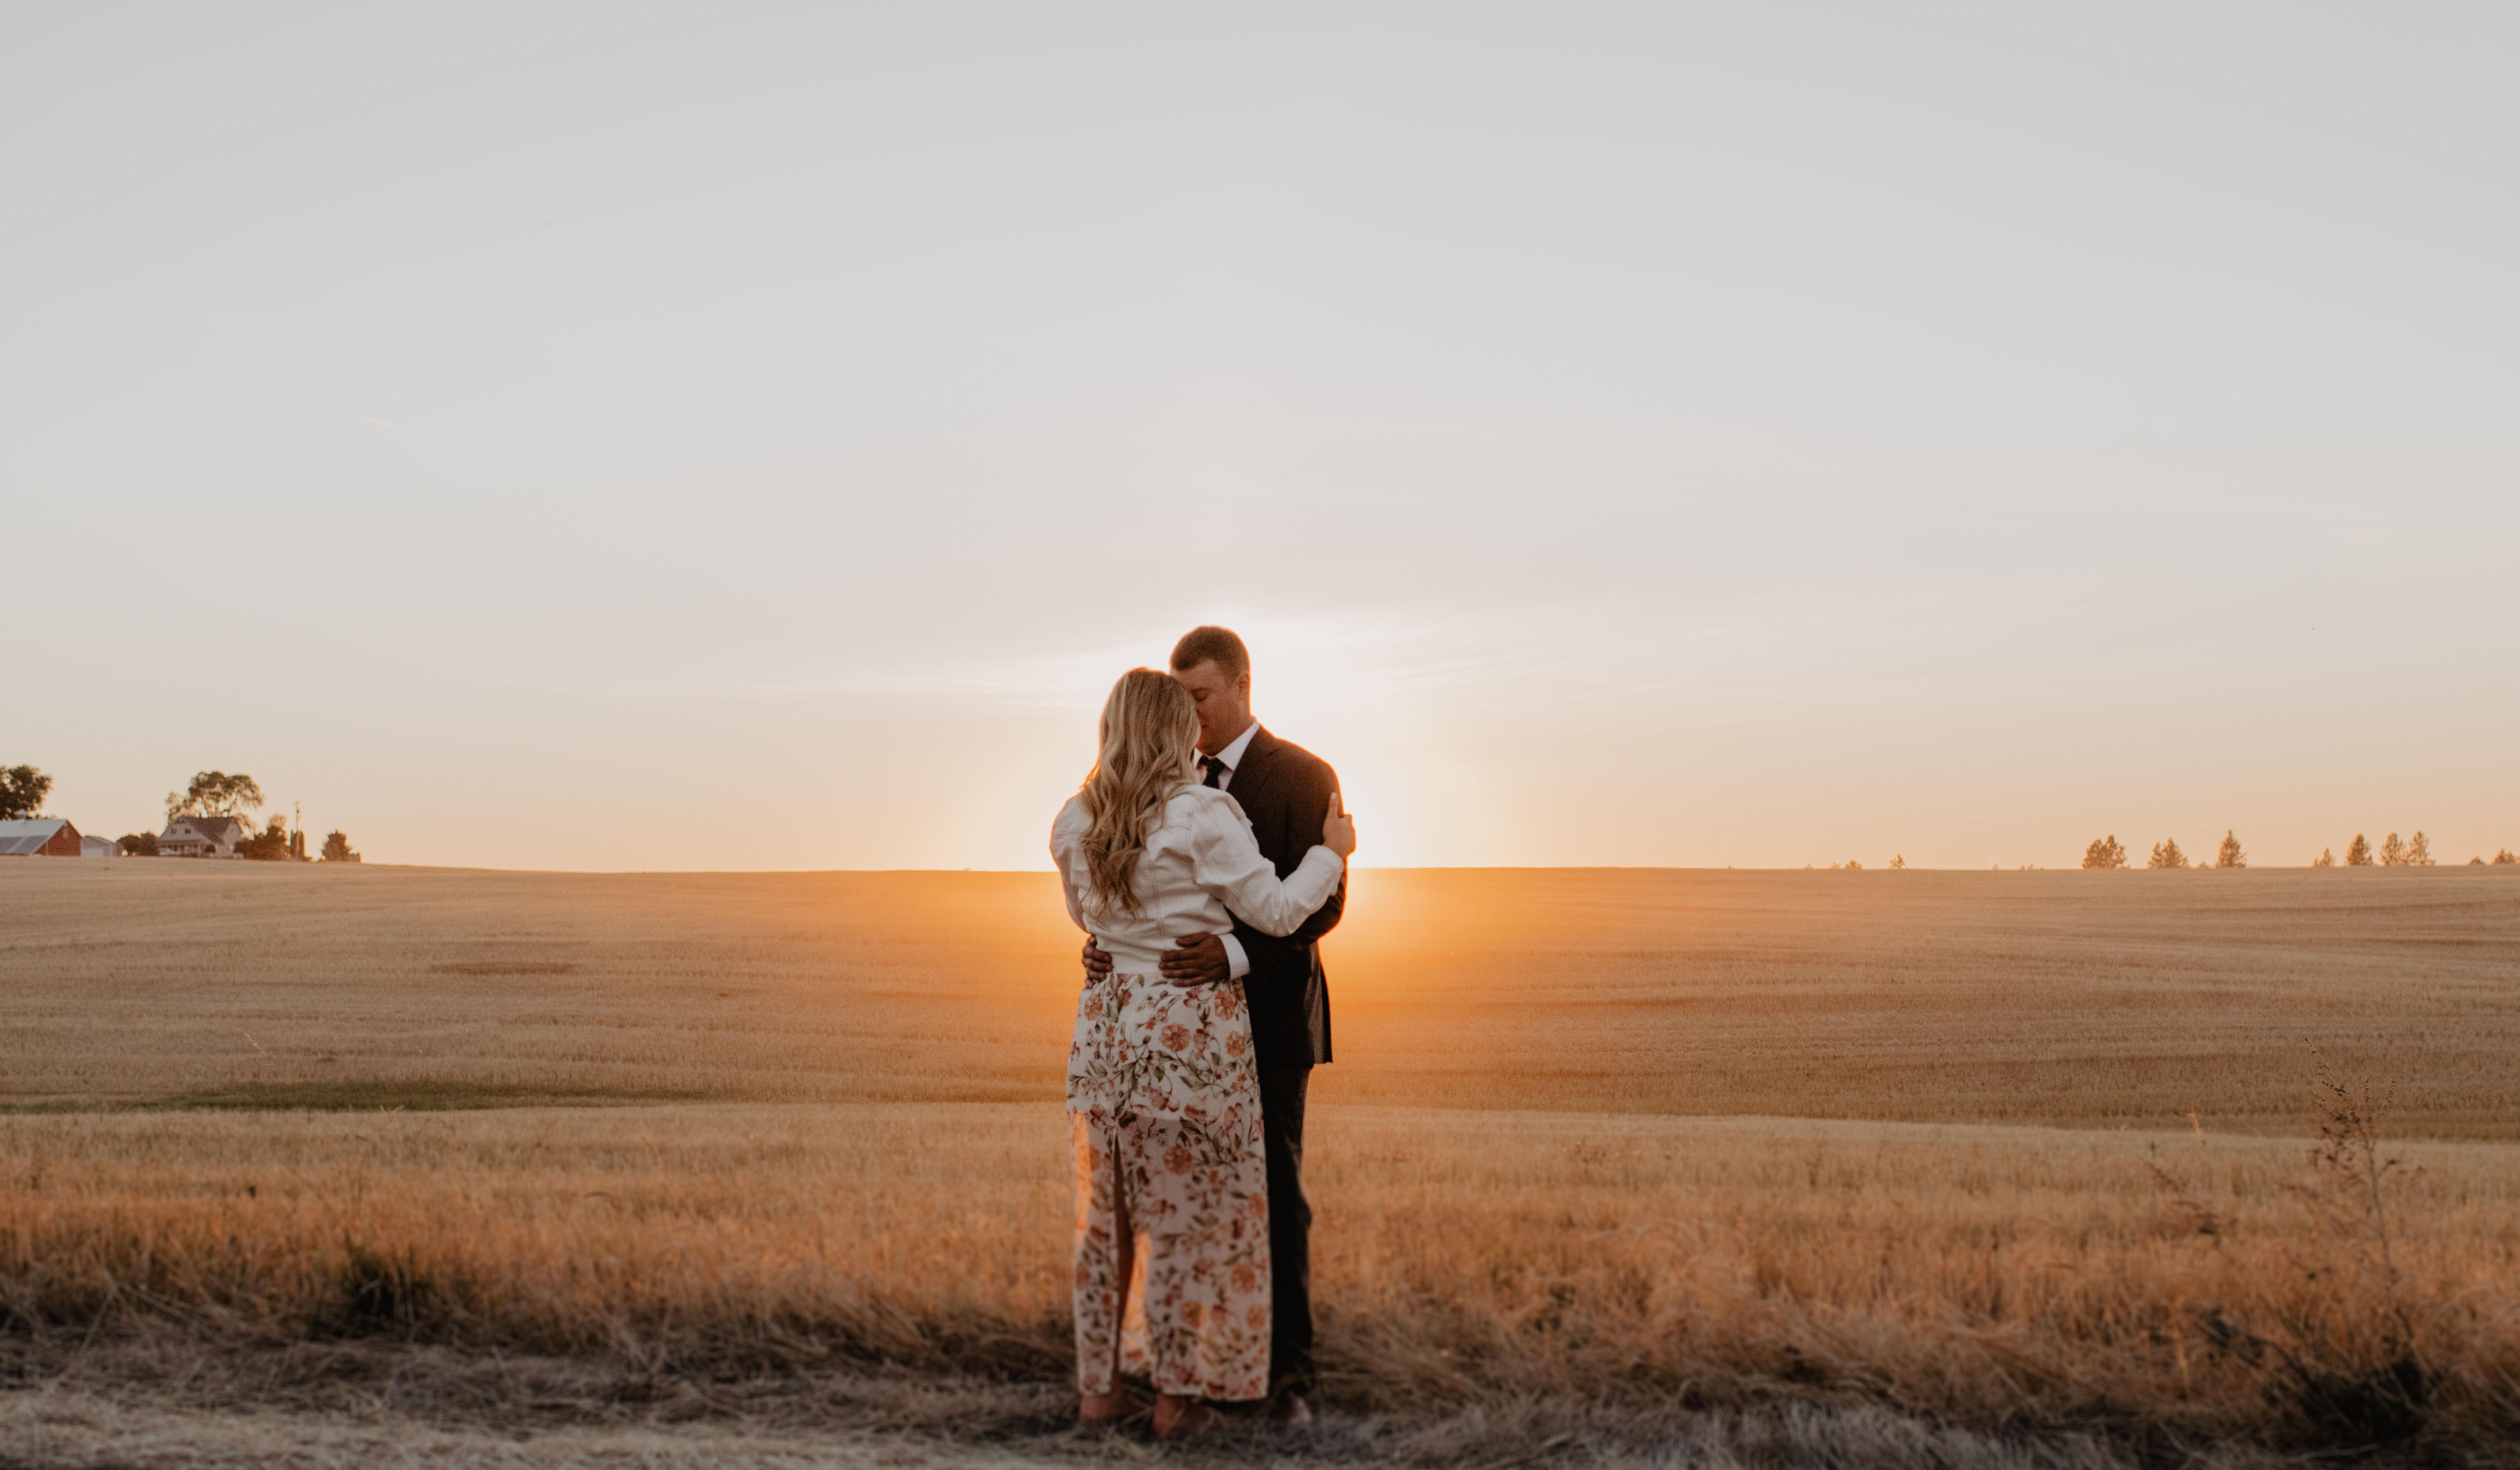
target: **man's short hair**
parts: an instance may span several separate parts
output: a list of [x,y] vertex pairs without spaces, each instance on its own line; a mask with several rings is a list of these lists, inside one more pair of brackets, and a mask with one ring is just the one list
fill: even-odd
[[1183,673],[1204,662],[1213,660],[1229,681],[1238,680],[1249,674],[1250,664],[1247,649],[1238,636],[1225,627],[1209,625],[1192,629],[1176,644],[1170,658],[1171,669]]

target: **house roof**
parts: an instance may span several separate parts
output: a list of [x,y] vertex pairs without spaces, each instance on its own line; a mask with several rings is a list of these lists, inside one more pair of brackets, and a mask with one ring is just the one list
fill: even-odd
[[242,834],[242,824],[233,816],[207,817],[190,816],[173,818],[169,822],[164,835],[173,836],[178,827],[188,827],[204,839],[216,841],[226,841]]
[[36,853],[68,824],[63,819],[20,819],[0,822],[0,856],[31,855]]

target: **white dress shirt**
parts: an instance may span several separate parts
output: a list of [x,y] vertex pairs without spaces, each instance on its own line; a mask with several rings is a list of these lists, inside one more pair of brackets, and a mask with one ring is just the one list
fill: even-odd
[[1248,748],[1260,727],[1254,719],[1242,733],[1221,750],[1211,753],[1225,768],[1219,775],[1218,789],[1230,790],[1235,772],[1242,762]]
[[1168,799],[1160,824],[1148,833],[1132,885],[1140,906],[1138,913],[1095,911],[1083,842],[1092,823],[1080,796],[1069,799],[1055,822],[1051,845],[1070,917],[1094,936],[1121,973],[1158,974],[1160,956],[1173,950],[1177,937],[1196,931],[1226,935],[1229,949],[1239,951],[1230,936],[1236,914],[1262,932],[1282,937],[1297,929],[1334,892],[1345,865],[1328,846],[1315,845],[1283,882],[1259,849],[1247,818],[1231,798],[1214,789],[1192,784]]

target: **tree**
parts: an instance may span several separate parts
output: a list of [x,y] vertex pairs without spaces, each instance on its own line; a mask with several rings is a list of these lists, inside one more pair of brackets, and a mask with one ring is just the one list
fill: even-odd
[[2386,836],[2380,850],[2379,859],[2380,866],[2405,866],[2407,861],[2405,844],[2397,833],[2391,832]]
[[2337,865],[2331,850],[2323,847],[2320,855],[2311,866],[2315,868],[2331,868]]
[[118,845],[126,856],[156,857],[159,855],[159,839],[158,834],[153,832],[126,834],[118,839]]
[[290,856],[288,849],[288,832],[284,819],[275,819],[267,829],[260,833],[243,838],[236,843],[235,850],[240,858],[257,861],[287,861]]
[[17,820],[37,817],[54,784],[54,779],[30,765],[20,765],[0,770],[0,820]]
[[2520,855],[2516,855],[2508,848],[2499,849],[2492,862],[2492,866],[2503,866],[2520,864]]
[[1894,870],[1905,869],[1904,855],[1895,855],[1889,865],[1890,869]]
[[357,863],[361,861],[360,854],[351,849],[344,832],[336,828],[327,835],[322,850],[322,861],[329,863]]
[[1844,866],[1847,870],[1861,870],[1863,866],[1860,861],[1849,859]]
[[2413,833],[2406,851],[2405,860],[2407,866],[2437,866],[2430,852],[2428,838],[2420,829]]
[[2345,862],[2348,867],[2373,866],[2374,861],[2371,848],[2363,834],[2358,833],[2349,847]]
[[2185,869],[2188,865],[2187,859],[2174,839],[2166,839],[2153,847],[2147,865],[2149,869]]
[[183,817],[243,817],[245,812],[264,805],[264,795],[252,777],[241,773],[233,776],[214,771],[197,773],[184,793],[169,793],[165,807],[168,821]]
[[2486,866],[2485,861],[2481,856],[2472,856],[2467,866]]
[[2227,829],[2227,834],[2220,844],[2214,866],[2219,869],[2243,869],[2247,866],[2245,853],[2231,829]]
[[2096,839],[2088,846],[2081,865],[2084,869],[2114,869],[2127,868],[2129,864],[2126,851],[2112,833],[2101,839]]

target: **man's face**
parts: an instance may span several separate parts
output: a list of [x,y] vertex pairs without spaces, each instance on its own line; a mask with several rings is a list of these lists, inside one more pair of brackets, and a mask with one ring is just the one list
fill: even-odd
[[1189,690],[1194,700],[1199,724],[1199,750],[1210,755],[1232,742],[1249,724],[1249,674],[1228,680],[1214,660],[1205,660],[1187,670],[1173,670],[1173,677]]

